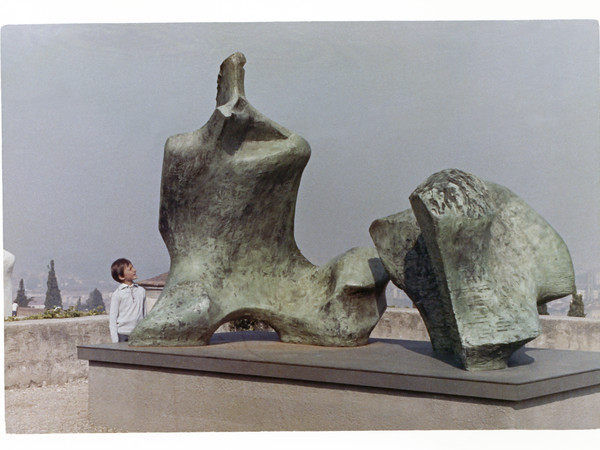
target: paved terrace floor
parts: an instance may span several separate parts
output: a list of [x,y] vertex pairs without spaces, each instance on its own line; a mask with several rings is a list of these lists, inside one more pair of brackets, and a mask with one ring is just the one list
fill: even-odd
[[110,433],[115,431],[107,428],[95,426],[88,421],[88,380],[78,380],[63,385],[22,388],[5,390],[5,430],[7,434],[75,433]]
[[[115,433],[109,428],[95,426],[88,421],[87,416],[88,383],[86,379],[55,386],[31,387],[5,390],[5,432],[10,436],[29,434],[81,433]],[[375,435],[367,432],[366,436],[362,433],[293,433],[296,442],[306,442],[314,444],[327,442],[340,444],[339,439],[345,434],[344,442],[348,443],[358,439],[359,447],[368,442],[373,443],[373,439],[395,445],[401,437],[409,447],[415,449],[434,448],[430,445],[446,441],[445,447],[449,450],[454,449],[469,450],[479,448],[480,442],[476,440],[472,442],[459,440],[459,443],[446,442],[448,437],[456,437],[455,431],[448,435],[443,432],[424,433],[419,431],[416,436],[404,433],[385,432]],[[521,443],[514,448],[531,448],[532,444],[543,438],[547,438],[546,433],[552,433],[552,441],[544,439],[546,450],[570,448],[592,448],[588,446],[598,441],[600,430],[555,433],[539,431],[519,432],[518,437]],[[209,433],[202,439],[218,439],[220,443],[244,441],[244,448],[265,448],[265,442],[289,443],[289,433],[267,433],[271,439],[266,439],[265,433],[215,433]],[[505,440],[501,439],[496,444],[490,443],[488,450],[506,449]],[[168,436],[168,434],[158,435],[152,433],[152,439],[162,442],[157,436]],[[197,439],[196,433],[184,433],[192,439]],[[178,434],[178,443],[182,435]],[[462,432],[466,433],[481,433],[479,432]],[[502,435],[507,438],[507,434]]]

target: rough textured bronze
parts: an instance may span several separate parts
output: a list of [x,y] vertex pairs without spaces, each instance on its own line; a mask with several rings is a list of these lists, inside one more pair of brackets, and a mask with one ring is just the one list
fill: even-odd
[[163,165],[159,228],[171,257],[171,267],[163,292],[151,312],[136,328],[130,337],[130,345],[175,346],[206,345],[220,324],[246,316],[267,322],[276,330],[282,341],[332,346],[354,346],[366,344],[369,335],[386,308],[385,287],[389,278],[374,248],[354,248],[321,267],[314,266],[299,251],[294,238],[294,220],[296,199],[302,172],[310,156],[310,145],[302,138],[267,118],[250,105],[244,94],[244,54],[236,53],[222,63],[218,81],[217,107],[207,123],[200,130],[171,137],[166,142]]
[[541,334],[537,305],[572,294],[575,290],[573,265],[566,244],[545,220],[508,189],[493,183],[485,182],[470,174],[453,169],[434,174],[411,194],[410,199],[414,214],[410,210],[375,221],[371,226],[370,232],[384,264],[395,284],[406,292],[418,308],[426,324],[435,352],[453,354],[466,369],[475,370],[504,368],[510,355],[517,349]]

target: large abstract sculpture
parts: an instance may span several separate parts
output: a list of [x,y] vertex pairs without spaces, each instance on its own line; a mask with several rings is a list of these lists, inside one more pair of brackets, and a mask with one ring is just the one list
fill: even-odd
[[573,265],[566,244],[546,221],[508,189],[458,170],[446,170],[433,175],[410,195],[412,209],[373,222],[370,232],[383,263],[393,283],[405,291],[418,309],[426,325],[435,351],[441,354],[451,354],[466,369],[473,370],[505,368],[511,353],[541,333],[537,305],[572,294],[575,290]]
[[162,178],[159,228],[171,257],[171,268],[163,292],[151,312],[135,329],[130,337],[130,345],[183,346],[208,344],[211,336],[222,323],[246,316],[268,322],[278,333],[282,341],[333,346],[353,346],[366,344],[370,333],[386,308],[385,287],[389,279],[375,249],[354,248],[322,267],[313,266],[300,252],[294,238],[294,221],[296,198],[302,172],[310,156],[310,147],[304,139],[268,119],[249,104],[244,92],[244,55],[236,53],[222,63],[218,81],[217,107],[207,123],[200,130],[170,137],[165,146]]

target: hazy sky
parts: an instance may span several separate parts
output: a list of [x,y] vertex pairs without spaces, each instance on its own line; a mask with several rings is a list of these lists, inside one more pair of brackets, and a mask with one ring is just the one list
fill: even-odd
[[266,116],[304,137],[311,144],[312,156],[303,174],[296,211],[296,240],[305,257],[319,265],[354,246],[373,246],[367,230],[373,220],[409,208],[408,195],[432,173],[447,168],[458,168],[510,188],[536,210],[558,231],[569,247],[577,270],[600,268],[600,215],[599,88],[598,27],[595,21],[490,21],[486,22],[336,22],[204,24],[66,25],[3,26],[1,40],[3,154],[4,248],[17,256],[13,283],[30,274],[47,273],[46,266],[54,258],[59,282],[62,274],[74,274],[91,282],[110,281],[109,264],[121,255],[132,259],[142,279],[168,271],[169,257],[158,231],[159,192],[164,141],[171,135],[201,128],[214,110],[219,64],[238,50],[246,55],[246,98]]

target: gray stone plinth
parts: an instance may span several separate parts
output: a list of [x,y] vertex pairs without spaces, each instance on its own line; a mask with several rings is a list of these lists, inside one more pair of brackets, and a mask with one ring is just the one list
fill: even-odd
[[128,431],[236,431],[303,430],[519,429],[575,429],[600,427],[600,353],[524,348],[514,353],[506,370],[491,372],[468,372],[434,356],[430,342],[372,339],[367,346],[352,348],[330,348],[279,342],[275,333],[247,333],[215,334],[210,346],[175,348],[153,347],[130,347],[126,344],[110,344],[78,347],[79,358],[89,360],[89,409],[91,422]]

